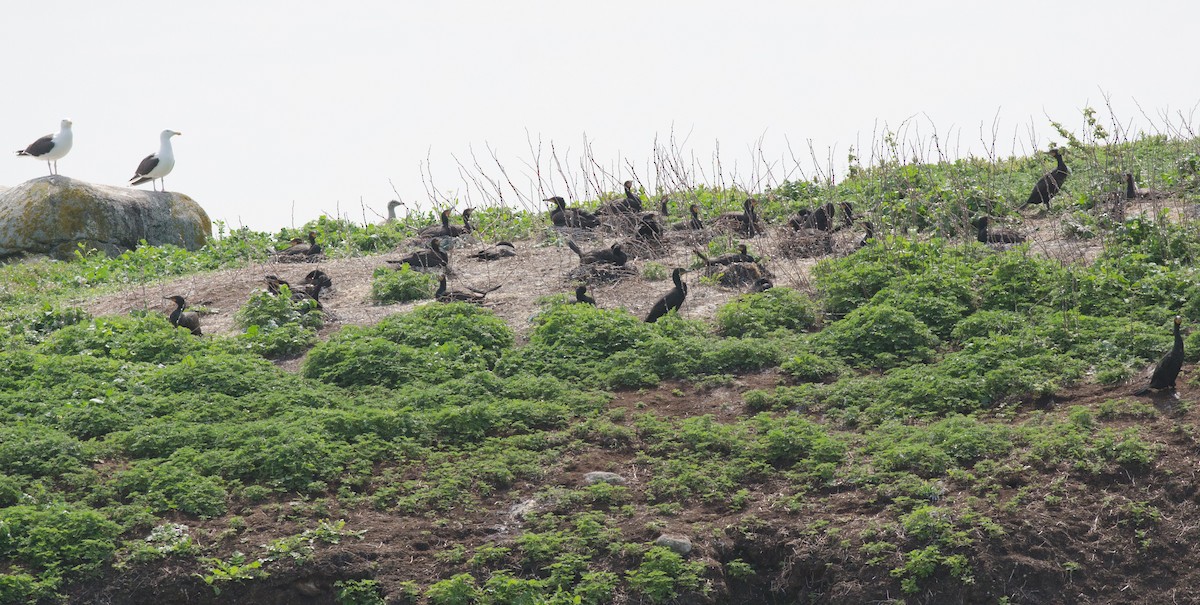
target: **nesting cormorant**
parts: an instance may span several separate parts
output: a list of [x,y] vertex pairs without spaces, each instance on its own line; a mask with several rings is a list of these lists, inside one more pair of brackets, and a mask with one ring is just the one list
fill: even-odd
[[747,198],[743,203],[743,213],[729,212],[721,214],[712,221],[714,225],[725,225],[746,236],[752,237],[762,232],[759,223],[756,209],[757,201],[753,198]]
[[309,272],[304,278],[301,283],[305,290],[313,295],[311,290],[323,288],[327,289],[332,287],[332,281],[330,277],[321,270],[317,269]]
[[751,293],[761,293],[774,287],[773,283],[769,278],[763,277],[755,281],[750,290]]
[[470,217],[473,212],[473,208],[470,207],[463,210],[462,214],[463,222],[463,226],[451,225],[447,224],[447,235],[454,237],[460,237],[469,234],[473,232],[473,227],[470,223]]
[[501,241],[494,245],[479,251],[470,256],[480,261],[491,261],[503,258],[516,256],[515,246],[511,243],[506,241]]
[[1167,388],[1174,390],[1176,386],[1176,380],[1184,360],[1184,342],[1181,330],[1182,317],[1176,316],[1174,320],[1174,343],[1172,348],[1157,364],[1151,377],[1149,385],[1136,393],[1136,395],[1142,395],[1152,390],[1159,390]]
[[564,199],[560,196],[553,196],[542,201],[552,202],[556,206],[550,213],[550,217],[554,226],[588,229],[596,228],[601,224],[599,219],[593,214],[585,210],[574,208],[566,208]]
[[468,291],[454,290],[447,289],[447,280],[444,274],[439,277],[439,287],[435,294],[435,301],[446,303],[453,302],[462,302],[481,303],[487,294],[500,288],[501,284],[486,290],[480,290],[468,287]]
[[873,224],[869,221],[864,221],[862,224],[864,228],[864,237],[856,244],[856,249],[866,247],[870,241],[874,240],[874,231]]
[[839,203],[839,207],[842,213],[842,218],[841,225],[834,230],[852,227],[854,223],[853,206],[848,202],[844,201]]
[[1041,177],[1035,185],[1029,197],[1023,206],[1033,204],[1043,204],[1049,209],[1051,199],[1058,193],[1069,174],[1069,170],[1063,159],[1061,151],[1057,148],[1052,148],[1047,152],[1056,159],[1056,167]]
[[1125,197],[1128,201],[1137,198],[1148,198],[1157,197],[1160,192],[1150,189],[1136,187],[1132,173],[1126,172],[1123,176],[1126,184]]
[[185,299],[181,296],[176,295],[163,298],[167,300],[171,300],[176,303],[176,309],[172,311],[169,317],[169,321],[173,326],[186,328],[194,335],[198,336],[202,335],[199,313],[193,312],[183,312],[186,303]]
[[748,246],[741,242],[738,246],[739,253],[734,253],[726,254],[710,259],[703,252],[698,249],[693,249],[694,254],[700,257],[703,262],[706,266],[723,265],[729,265],[733,263],[757,263],[757,260],[752,256],[748,254]]
[[430,250],[415,252],[398,260],[388,260],[386,262],[398,269],[404,264],[408,264],[412,269],[425,268],[444,267],[448,265],[448,253],[442,249],[438,239],[434,238],[429,241],[429,246]]
[[641,199],[633,190],[633,181],[628,180],[623,183],[625,194],[623,198],[609,201],[604,203],[597,209],[596,214],[604,215],[635,214],[643,211],[643,205]]
[[680,231],[687,230],[701,230],[705,227],[699,215],[699,208],[697,204],[692,204],[688,207],[691,218],[672,225],[672,230]]
[[450,216],[451,210],[448,208],[441,211],[439,216],[440,220],[440,224],[426,226],[417,232],[417,236],[426,238],[437,237],[441,237],[449,235],[451,227],[450,222]]
[[990,218],[986,216],[979,218],[976,224],[977,228],[977,239],[980,243],[989,244],[1014,244],[1024,242],[1026,237],[1010,229],[989,229]]
[[672,272],[672,279],[674,283],[674,288],[656,302],[651,309],[645,320],[646,323],[653,323],[672,310],[678,310],[685,300],[688,291],[687,284],[683,282],[681,276],[686,270],[682,268],[675,268]]
[[309,231],[307,242],[298,238],[292,238],[290,246],[276,253],[276,256],[293,257],[310,257],[321,253],[322,249],[320,245],[316,243],[316,235],[315,231]]
[[568,239],[568,247],[577,254],[580,260],[581,265],[597,263],[607,263],[619,266],[624,266],[628,260],[628,256],[624,251],[620,243],[614,243],[608,248],[603,248],[585,252],[579,248],[577,244],[572,240]]
[[575,294],[576,296],[576,303],[585,304],[596,306],[595,300],[587,294],[587,285],[581,285],[576,288]]

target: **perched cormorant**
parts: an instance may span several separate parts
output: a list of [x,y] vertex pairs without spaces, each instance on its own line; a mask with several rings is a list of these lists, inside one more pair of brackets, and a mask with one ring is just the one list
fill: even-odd
[[986,215],[977,220],[977,238],[980,243],[989,244],[1014,244],[1024,242],[1026,237],[1010,229],[989,229],[990,218]]
[[332,281],[330,277],[320,269],[308,272],[301,283],[305,287],[305,291],[316,297],[311,291],[317,291],[321,288],[327,289],[332,287]]
[[24,156],[46,161],[51,175],[57,175],[57,160],[63,158],[71,149],[73,142],[72,121],[68,119],[61,119],[59,132],[41,137],[22,150],[15,151],[18,156]]
[[1061,152],[1058,148],[1052,148],[1047,152],[1056,159],[1056,167],[1039,179],[1026,202],[1023,206],[1033,204],[1044,204],[1048,209],[1051,200],[1059,191],[1069,174],[1069,170],[1064,161]]
[[576,253],[579,257],[581,265],[597,263],[607,263],[619,266],[623,266],[627,263],[628,258],[620,243],[614,243],[608,248],[603,248],[585,252],[579,248],[577,244],[572,240],[568,239],[568,245],[570,249]]
[[1176,316],[1174,320],[1174,343],[1172,348],[1157,364],[1151,377],[1149,385],[1135,394],[1142,395],[1152,390],[1159,390],[1167,388],[1174,390],[1176,386],[1176,380],[1184,360],[1184,342],[1181,330],[1182,317]]
[[199,313],[193,312],[183,312],[186,303],[185,299],[181,296],[176,295],[163,298],[174,301],[177,305],[175,310],[173,310],[169,316],[169,321],[173,326],[186,328],[194,335],[198,336],[202,335]]
[[733,263],[757,263],[757,260],[752,256],[748,254],[748,248],[746,244],[742,243],[738,245],[739,253],[726,254],[710,259],[702,252],[698,249],[693,249],[694,254],[700,257],[706,266],[723,265],[729,265]]
[[511,242],[503,241],[479,251],[470,256],[480,261],[487,261],[498,260],[503,258],[516,256],[515,248]]
[[674,288],[661,298],[654,304],[645,320],[646,323],[653,323],[672,310],[678,311],[685,299],[688,291],[687,284],[682,281],[681,276],[686,270],[682,268],[675,268],[672,272],[672,279],[674,283]]
[[755,281],[750,290],[751,293],[761,293],[774,287],[773,283],[769,278],[763,277]]
[[437,238],[429,240],[429,250],[415,252],[398,260],[391,260],[385,261],[398,269],[403,265],[408,264],[412,269],[443,267],[447,266],[449,260],[447,252],[442,249]]
[[575,294],[576,296],[576,303],[585,304],[596,306],[595,300],[587,294],[587,285],[581,285],[576,288]]
[[747,198],[743,203],[743,213],[729,212],[721,214],[712,221],[714,225],[728,226],[744,236],[752,237],[762,232],[759,224],[756,210],[757,202],[754,198]]
[[148,181],[152,183],[152,189],[154,186],[153,180],[158,180],[165,192],[165,182],[164,177],[171,172],[175,163],[172,146],[170,140],[172,136],[182,135],[179,132],[167,129],[160,132],[160,147],[159,151],[144,158],[139,164],[134,175],[130,180],[130,186],[138,185]]
[[500,288],[500,284],[487,290],[479,290],[468,287],[468,291],[454,290],[448,290],[446,277],[444,274],[439,277],[439,286],[435,294],[435,301],[446,303],[453,302],[462,302],[481,303],[487,294]]
[[560,196],[554,196],[542,201],[552,202],[556,207],[550,213],[550,218],[555,226],[591,229],[600,226],[600,220],[593,214],[585,210],[574,208],[566,208],[564,199]]
[[662,223],[654,213],[644,213],[640,216],[637,228],[636,235],[638,239],[651,241],[661,239],[663,232],[663,228]]

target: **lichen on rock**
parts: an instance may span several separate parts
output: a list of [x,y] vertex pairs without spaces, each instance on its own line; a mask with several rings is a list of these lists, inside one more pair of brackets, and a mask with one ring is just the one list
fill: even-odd
[[88,183],[57,175],[37,178],[7,189],[0,188],[0,257],[28,254],[47,254],[56,258],[69,259],[80,243],[112,255],[134,248],[142,241],[152,245],[173,244],[189,250],[196,250],[203,246],[211,235],[211,222],[206,212],[189,196],[172,192],[155,192]]

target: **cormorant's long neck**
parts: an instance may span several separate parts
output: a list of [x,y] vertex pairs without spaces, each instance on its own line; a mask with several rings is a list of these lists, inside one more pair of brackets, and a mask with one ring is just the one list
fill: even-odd
[[988,243],[988,219],[985,217],[980,219],[977,230],[977,238],[980,243]]
[[1135,188],[1132,175],[1126,177],[1126,199],[1132,199],[1136,197],[1135,192]]
[[445,295],[447,288],[447,283],[445,277],[439,278],[439,286],[435,294],[435,298],[439,298]]
[[674,271],[672,275],[674,284],[677,290],[683,291],[683,285],[681,277],[681,273],[678,271]]
[[1057,161],[1056,168],[1057,171],[1064,173],[1068,171],[1068,169],[1062,157],[1061,153],[1054,155]]
[[1174,329],[1174,343],[1173,352],[1178,355],[1183,355],[1184,341],[1181,333],[1180,324],[1175,324]]

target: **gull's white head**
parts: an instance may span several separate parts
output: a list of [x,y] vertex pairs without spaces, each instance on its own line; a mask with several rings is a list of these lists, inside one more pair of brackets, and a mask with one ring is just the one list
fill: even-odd
[[181,135],[183,133],[173,130],[167,129],[160,132],[160,139],[165,141],[170,139],[172,137],[177,135]]
[[68,119],[62,119],[60,123],[60,129],[67,130],[71,128],[73,124],[72,120]]

